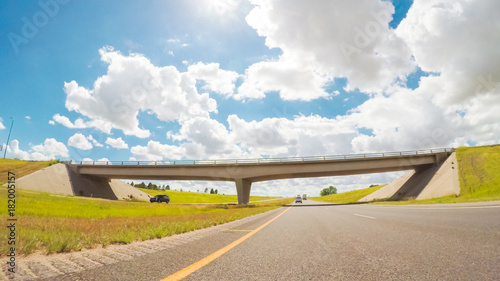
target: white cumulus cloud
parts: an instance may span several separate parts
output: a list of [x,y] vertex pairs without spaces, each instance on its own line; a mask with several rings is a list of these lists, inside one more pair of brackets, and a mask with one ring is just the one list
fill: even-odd
[[105,133],[110,133],[112,128],[113,127],[111,123],[99,119],[97,120],[85,121],[81,118],[76,119],[73,124],[68,117],[58,114],[53,115],[53,120],[48,121],[51,125],[55,125],[56,122],[68,128],[73,129],[94,128],[99,130]]
[[[76,81],[66,82],[64,86],[67,95],[66,108],[71,111],[75,111],[85,116],[93,121],[102,123],[123,131],[127,135],[134,135],[141,138],[149,137],[151,133],[148,129],[141,128],[137,117],[140,112],[148,112],[153,114],[162,121],[174,121],[198,116],[206,117],[212,112],[217,112],[217,102],[206,93],[202,94],[197,92],[196,79],[207,81],[205,86],[211,90],[225,94],[231,94],[236,74],[231,72],[220,70],[217,64],[196,64],[187,72],[181,73],[174,66],[156,67],[147,58],[140,54],[133,54],[126,56],[110,47],[100,49],[101,59],[108,64],[108,71],[106,75],[100,77],[95,81],[93,89],[87,89],[78,85]],[[59,117],[55,121],[70,127],[72,123]],[[76,127],[76,123],[72,125]]]
[[261,155],[284,156],[315,156],[320,155],[343,154],[351,152],[351,147],[350,140],[358,134],[355,127],[355,124],[343,118],[331,119],[316,115],[306,116],[297,116],[292,120],[284,118],[266,118],[261,121],[252,121],[248,122],[241,119],[235,115],[230,115],[228,119],[229,126],[231,130],[231,134],[237,143],[254,154]]
[[69,157],[69,152],[67,148],[63,143],[59,142],[53,138],[48,138],[41,144],[33,145],[29,151],[24,151],[19,148],[19,141],[16,139],[12,140],[9,146],[7,151],[9,158],[15,158],[23,160],[47,160],[56,159],[57,156],[64,157]]
[[93,148],[93,147],[92,143],[82,134],[80,133],[76,133],[68,139],[68,146],[70,146],[83,150],[89,150]]
[[278,91],[282,100],[299,100],[308,101],[319,98],[327,98],[329,95],[323,88],[328,79],[319,73],[309,65],[298,66],[299,60],[288,60],[283,57],[278,61],[266,61],[253,64],[246,70],[244,83],[238,89],[238,93],[233,98],[240,100],[264,98],[267,92]]
[[175,140],[183,140],[188,142],[183,143],[182,146],[185,150],[186,156],[193,159],[212,158],[217,155],[220,158],[229,158],[242,155],[241,149],[234,143],[232,136],[225,126],[217,121],[209,118],[197,117],[181,122],[182,127],[181,128],[179,134],[170,136]]
[[[358,0],[352,1],[337,0],[333,1],[269,0],[252,0],[255,7],[247,17],[248,24],[257,30],[259,35],[265,37],[268,48],[279,48],[283,53],[277,62],[261,62],[247,69],[247,81],[238,92],[241,98],[249,97],[258,98],[268,91],[279,91],[284,100],[308,100],[327,96],[322,89],[328,81],[336,77],[344,77],[348,79],[347,89],[359,88],[362,92],[381,92],[386,88],[405,77],[416,69],[411,52],[406,44],[388,24],[392,19],[394,8],[389,1]],[[285,76],[289,76],[288,83],[283,83]]]
[[128,144],[120,137],[115,139],[113,138],[108,137],[105,142],[107,144],[114,148],[121,149],[128,149]]
[[151,161],[160,161],[166,159],[181,159],[185,154],[184,148],[177,146],[169,145],[158,143],[160,142],[150,140],[147,144],[147,146],[142,146],[138,145],[131,148],[131,152],[134,156],[130,160]]
[[217,63],[212,63],[206,64],[199,62],[188,67],[188,75],[195,79],[205,81],[205,85],[203,88],[228,96],[232,96],[235,90],[235,83],[239,76],[239,74],[235,72],[220,69],[219,64]]

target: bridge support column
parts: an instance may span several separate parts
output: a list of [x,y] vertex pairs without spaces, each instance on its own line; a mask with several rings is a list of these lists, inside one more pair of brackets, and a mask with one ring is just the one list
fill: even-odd
[[236,186],[238,199],[238,204],[248,204],[249,202],[250,193],[251,187],[251,181],[250,181],[246,179],[235,179]]

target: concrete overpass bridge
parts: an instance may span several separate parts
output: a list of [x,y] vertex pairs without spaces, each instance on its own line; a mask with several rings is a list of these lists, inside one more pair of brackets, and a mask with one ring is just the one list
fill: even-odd
[[[67,166],[76,174],[91,180],[101,181],[106,179],[157,180],[197,180],[220,181],[235,181],[239,204],[247,204],[249,200],[251,185],[254,182],[282,179],[319,177],[349,175],[410,170],[415,170],[413,178],[417,178],[423,175],[434,175],[439,168],[454,151],[454,149],[434,149],[428,150],[359,154],[310,157],[274,158],[220,160],[189,160],[167,161],[86,161],[79,162],[71,161]],[[429,179],[424,179],[424,182],[413,179],[413,185],[423,189],[429,183]]]

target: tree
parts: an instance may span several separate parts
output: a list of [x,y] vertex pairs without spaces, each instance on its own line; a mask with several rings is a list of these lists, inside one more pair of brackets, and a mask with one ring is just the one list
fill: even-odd
[[218,194],[218,190],[216,189],[215,188],[214,194]]
[[211,187],[210,194],[214,194],[214,189],[212,188]]
[[329,186],[329,187],[322,190],[321,189],[320,196],[324,196],[332,194],[336,194],[337,192],[337,188],[332,186]]
[[204,191],[204,193],[208,193],[208,187],[206,187]]
[[165,190],[170,190],[170,186],[168,185],[166,185]]

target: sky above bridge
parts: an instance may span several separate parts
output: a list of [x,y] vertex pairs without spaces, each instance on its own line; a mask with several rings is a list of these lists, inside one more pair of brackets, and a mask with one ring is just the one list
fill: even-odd
[[[342,0],[263,0],[107,1],[41,0],[37,1],[1,1],[0,6],[0,82],[1,88],[0,143],[8,158],[39,160],[49,159],[74,160],[143,160],[287,157],[395,151],[500,143],[500,0],[422,0],[418,1]],[[317,194],[323,188],[334,185],[342,191],[367,187],[371,184],[388,183],[399,173],[331,178],[286,180],[253,184],[252,194],[272,195]],[[235,193],[234,184],[207,182],[168,182],[173,188],[193,191],[216,188],[223,193]],[[6,140],[13,120],[12,138]]]

